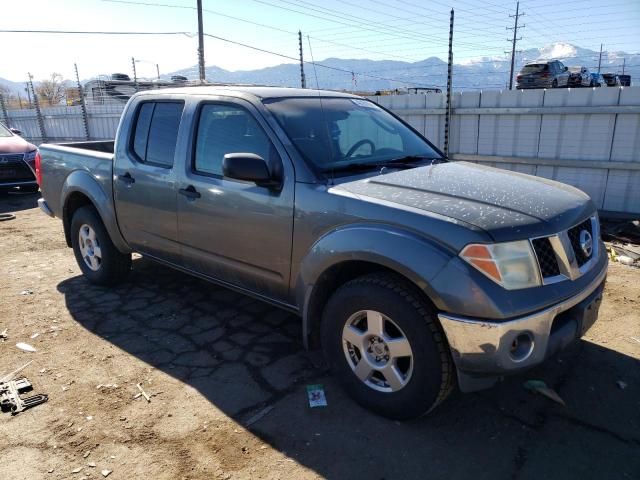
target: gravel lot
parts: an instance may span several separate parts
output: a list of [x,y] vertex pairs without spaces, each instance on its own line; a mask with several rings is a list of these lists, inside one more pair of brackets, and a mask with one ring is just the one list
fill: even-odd
[[[103,478],[101,470],[110,470],[109,479],[283,478],[454,479],[640,478],[640,269],[612,264],[599,320],[583,341],[539,368],[506,380],[492,390],[466,395],[457,393],[431,416],[407,423],[392,422],[369,414],[347,399],[317,361],[317,357],[302,350],[298,318],[262,303],[139,258],[135,260],[133,273],[126,285],[110,290],[91,286],[81,277],[71,250],[65,247],[61,222],[50,219],[36,209],[36,195],[0,197],[0,212],[15,212],[17,219],[0,223],[0,332],[7,328],[8,339],[0,342],[0,373],[7,373],[32,360],[24,372],[38,393],[49,393],[49,402],[13,417],[5,413],[0,416],[0,477],[4,479],[58,479]],[[523,381],[542,378],[566,401],[566,407],[524,390]],[[329,404],[325,409],[308,409],[304,387],[312,382],[324,384]],[[149,403],[143,398],[134,399],[139,382],[152,397]],[[28,342],[38,350],[33,354],[16,349],[17,342]]]

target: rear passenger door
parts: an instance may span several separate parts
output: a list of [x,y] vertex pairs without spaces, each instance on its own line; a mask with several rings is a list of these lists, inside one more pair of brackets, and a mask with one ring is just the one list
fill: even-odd
[[184,104],[182,101],[153,101],[140,101],[135,107],[129,138],[125,140],[126,145],[119,145],[115,156],[114,179],[115,204],[118,223],[125,240],[136,250],[176,264],[180,264],[180,254],[177,232],[176,177],[174,166],[174,160]]
[[[195,113],[192,148],[186,162],[179,188],[182,193],[178,195],[178,216],[179,234],[183,255],[183,264],[196,272],[277,300],[284,300],[288,293],[293,225],[294,175],[292,166],[278,140],[252,104],[238,100],[208,101],[199,105]],[[224,155],[230,153],[254,153],[267,160],[271,171],[282,171],[283,185],[282,190],[275,190],[252,183],[230,179],[223,176],[222,163]]]

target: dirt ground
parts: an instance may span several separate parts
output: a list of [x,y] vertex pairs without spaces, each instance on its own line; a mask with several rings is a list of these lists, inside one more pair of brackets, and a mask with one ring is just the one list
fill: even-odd
[[[549,478],[640,479],[640,269],[612,264],[599,320],[584,340],[537,369],[507,379],[491,390],[467,395],[457,393],[428,417],[405,423],[394,422],[369,414],[346,397],[313,356],[302,349],[299,320],[267,305],[139,258],[126,285],[111,290],[91,286],[81,277],[71,250],[65,246],[61,222],[47,217],[36,208],[36,195],[0,197],[0,212],[15,212],[17,219],[0,223],[0,332],[6,328],[8,339],[0,342],[0,375],[33,361],[23,372],[34,384],[34,392],[49,394],[49,402],[15,416],[0,414],[0,479],[60,479],[103,478],[101,471],[111,471],[109,479],[347,478],[388,479],[532,479]],[[566,401],[566,408],[522,388],[526,379],[542,379]],[[305,386],[318,383],[325,386],[329,407],[322,409],[308,409]],[[136,396],[138,382],[152,396],[150,402]],[[19,341],[33,345],[38,351],[30,354],[15,347]]]

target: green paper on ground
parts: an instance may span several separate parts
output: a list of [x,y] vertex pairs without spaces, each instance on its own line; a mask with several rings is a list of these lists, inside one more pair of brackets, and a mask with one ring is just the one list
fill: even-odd
[[309,404],[310,408],[322,407],[327,407],[327,402],[324,390],[323,385],[319,384],[313,385],[307,385],[307,392]]

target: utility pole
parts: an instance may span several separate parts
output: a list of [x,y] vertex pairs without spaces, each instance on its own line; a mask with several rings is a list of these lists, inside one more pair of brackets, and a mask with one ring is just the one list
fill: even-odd
[[137,93],[139,90],[138,80],[137,78],[136,63],[134,57],[131,58],[133,71],[135,89]]
[[514,68],[516,49],[516,42],[522,39],[522,37],[518,38],[517,35],[518,28],[524,28],[525,24],[519,27],[518,24],[519,17],[524,16],[524,13],[519,13],[519,0],[516,7],[516,15],[509,15],[509,18],[515,18],[514,27],[507,27],[507,30],[513,30],[513,39],[507,41],[512,41],[511,64],[510,70],[509,89],[512,90],[513,88]]
[[450,17],[449,44],[448,57],[447,83],[446,106],[445,122],[444,141],[444,151],[445,157],[449,158],[449,139],[451,116],[451,105],[452,83],[453,50],[453,39],[454,17],[454,10],[451,8]]
[[157,63],[156,62],[157,78],[159,81],[160,79],[159,64]]
[[74,66],[76,77],[78,92],[80,99],[81,110],[85,135],[85,139],[88,140],[90,139],[88,124],[88,118],[83,89],[81,83],[79,79],[79,75],[77,66],[74,62]]
[[625,73],[626,58],[623,58],[622,75],[626,74]]
[[599,56],[598,69],[598,74],[600,74],[601,68],[601,64],[602,54],[603,44],[601,43]]
[[202,0],[197,0],[198,27],[198,39],[199,43],[198,52],[199,74],[199,79],[201,84],[205,82],[205,71],[204,48],[203,21],[202,6]]
[[302,35],[300,29],[298,33],[299,47],[300,72],[301,88],[306,88],[306,80],[304,70],[303,50],[302,41]]

